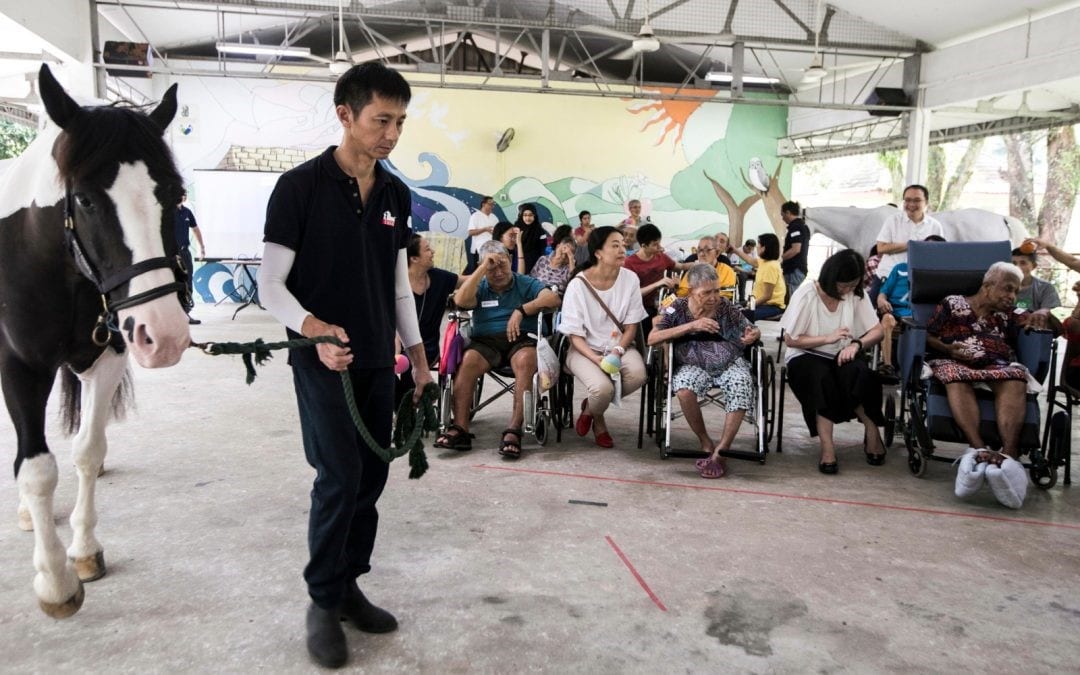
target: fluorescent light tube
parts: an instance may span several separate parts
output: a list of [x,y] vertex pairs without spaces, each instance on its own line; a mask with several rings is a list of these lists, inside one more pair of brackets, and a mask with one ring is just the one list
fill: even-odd
[[[775,84],[780,82],[780,78],[750,75],[744,75],[741,81],[745,84]],[[707,81],[721,83],[731,83],[734,78],[733,73],[729,72],[719,72],[711,71],[706,74],[705,78]]]
[[262,56],[298,57],[302,58],[311,56],[311,49],[305,47],[285,46],[251,43],[235,43],[217,42],[216,47],[218,52],[229,54],[238,54]]

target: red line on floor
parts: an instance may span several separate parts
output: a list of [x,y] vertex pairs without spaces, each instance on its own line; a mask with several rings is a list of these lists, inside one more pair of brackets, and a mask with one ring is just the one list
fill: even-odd
[[642,588],[643,588],[655,605],[661,610],[667,612],[666,607],[651,589],[621,549],[618,547],[610,536],[605,536],[605,539],[626,566]]
[[931,515],[995,521],[1017,524],[1080,530],[1080,524],[1066,523],[1058,523],[1018,518],[946,511],[926,508],[839,499],[734,488],[728,488],[710,485],[698,485],[628,479],[615,477],[497,466],[482,464],[472,468],[603,481],[609,482],[732,493],[774,497],[778,498],[852,506],[858,506],[919,513]]

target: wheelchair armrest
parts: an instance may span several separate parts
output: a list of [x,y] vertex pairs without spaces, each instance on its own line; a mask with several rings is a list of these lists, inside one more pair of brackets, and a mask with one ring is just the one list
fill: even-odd
[[1027,367],[1030,373],[1040,382],[1044,380],[1049,370],[1051,359],[1051,350],[1054,337],[1052,331],[1045,329],[1024,329],[1017,335],[1017,355],[1018,361]]

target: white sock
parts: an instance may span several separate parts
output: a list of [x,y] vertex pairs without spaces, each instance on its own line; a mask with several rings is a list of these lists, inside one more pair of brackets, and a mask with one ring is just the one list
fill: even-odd
[[1001,504],[1009,508],[1020,509],[1025,498],[1028,484],[1028,473],[1020,462],[1007,456],[1000,466],[990,465],[986,470],[986,478],[995,496]]
[[958,469],[956,477],[954,490],[957,497],[961,499],[970,499],[981,488],[984,482],[987,464],[984,462],[976,463],[975,458],[979,450],[971,447],[958,461]]

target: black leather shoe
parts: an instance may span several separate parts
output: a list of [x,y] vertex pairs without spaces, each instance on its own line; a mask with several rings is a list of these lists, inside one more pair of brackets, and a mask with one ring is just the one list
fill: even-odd
[[832,475],[838,473],[838,462],[834,461],[829,463],[819,462],[819,471],[824,474]]
[[388,633],[396,630],[398,626],[396,618],[387,611],[372,604],[360,590],[357,584],[353,582],[347,586],[344,600],[341,609],[341,617],[349,621],[359,630],[369,633]]
[[313,603],[308,608],[306,618],[307,648],[311,657],[317,664],[327,668],[341,668],[347,663],[348,653],[345,636],[340,624],[337,611],[323,609]]

